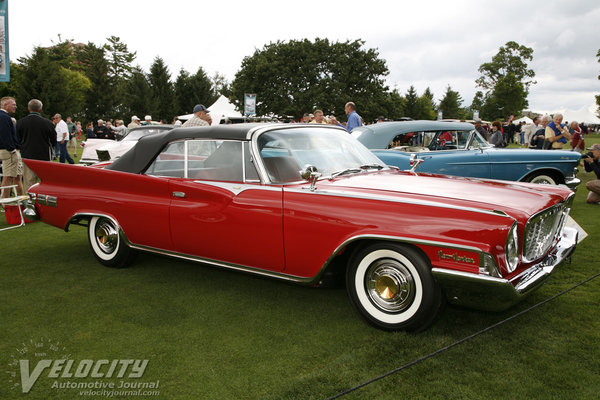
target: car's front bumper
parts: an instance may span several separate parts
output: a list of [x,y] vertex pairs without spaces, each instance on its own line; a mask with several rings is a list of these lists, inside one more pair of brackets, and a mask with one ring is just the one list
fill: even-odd
[[565,184],[570,189],[575,193],[581,181],[579,178],[575,177],[566,177]]
[[432,272],[436,280],[443,288],[447,298],[450,303],[456,304],[478,309],[493,311],[502,311],[517,303],[541,286],[557,266],[570,256],[577,245],[578,233],[574,228],[564,227],[560,241],[552,252],[541,261],[509,280],[505,279],[438,268],[434,268]]

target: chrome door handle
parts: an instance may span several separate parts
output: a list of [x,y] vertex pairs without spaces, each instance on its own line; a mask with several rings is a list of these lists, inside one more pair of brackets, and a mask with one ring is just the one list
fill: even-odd
[[186,194],[184,192],[180,192],[176,191],[172,193],[173,197],[184,198],[186,197]]

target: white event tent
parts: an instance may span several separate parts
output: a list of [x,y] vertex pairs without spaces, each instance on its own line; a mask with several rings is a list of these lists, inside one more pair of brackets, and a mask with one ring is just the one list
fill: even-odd
[[563,122],[569,122],[576,121],[579,123],[584,123],[587,125],[600,125],[600,118],[596,115],[597,111],[597,105],[591,105],[589,106],[584,106],[579,109],[574,110],[564,108],[555,110],[548,112],[542,112],[541,115],[545,114],[552,115],[559,113],[563,115]]
[[521,122],[525,122],[525,124],[529,124],[533,122],[534,121],[530,118],[526,116],[524,116],[520,118],[513,121],[514,124],[521,124]]
[[[220,95],[220,96],[211,106],[207,107],[210,112],[212,119],[212,125],[219,125],[222,121],[231,120],[235,121],[239,121],[244,119],[244,117],[241,113],[237,111],[235,107],[224,95]],[[194,113],[190,114],[178,116],[178,120],[185,121],[190,119]]]

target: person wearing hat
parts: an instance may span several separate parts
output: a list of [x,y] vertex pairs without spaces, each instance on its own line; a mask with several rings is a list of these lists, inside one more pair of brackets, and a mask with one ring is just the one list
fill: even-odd
[[205,126],[211,125],[207,122],[209,115],[208,117],[209,110],[205,106],[201,104],[196,104],[193,109],[193,117],[188,120],[184,123],[183,123],[182,127]]
[[146,126],[148,125],[152,125],[152,117],[150,115],[146,115],[145,118],[145,120],[143,124],[141,124]]
[[489,141],[489,135],[488,131],[484,128],[483,128],[481,119],[477,118],[474,122],[475,130],[479,132],[482,137],[487,141]]
[[128,130],[136,128],[141,126],[140,121],[140,119],[135,115],[134,114],[131,118],[131,122],[127,127]]
[[596,204],[600,202],[600,144],[595,144],[590,147],[586,149],[591,151],[582,157],[584,168],[586,172],[595,172],[597,179],[587,182],[586,187],[589,191],[587,198],[587,203]]

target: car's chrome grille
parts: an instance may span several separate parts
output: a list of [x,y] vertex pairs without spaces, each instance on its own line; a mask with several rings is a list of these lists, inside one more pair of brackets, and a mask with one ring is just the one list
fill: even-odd
[[539,259],[545,254],[556,241],[562,229],[570,208],[567,204],[561,203],[537,214],[530,219],[525,227],[523,247],[523,261],[530,262]]

